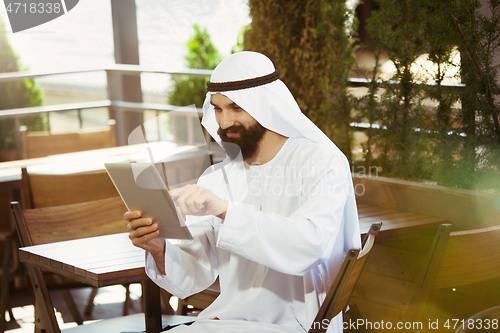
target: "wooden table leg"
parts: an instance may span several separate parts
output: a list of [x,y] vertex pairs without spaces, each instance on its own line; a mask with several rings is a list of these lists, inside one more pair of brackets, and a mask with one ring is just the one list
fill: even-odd
[[162,329],[161,310],[160,289],[155,283],[148,279],[143,282],[143,288],[145,308],[146,333],[159,333]]
[[35,298],[35,333],[61,333],[56,319],[53,306],[47,289],[40,268],[39,268],[26,264],[32,285]]

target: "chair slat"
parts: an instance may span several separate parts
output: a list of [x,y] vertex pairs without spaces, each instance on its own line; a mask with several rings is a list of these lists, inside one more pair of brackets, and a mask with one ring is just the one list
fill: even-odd
[[105,170],[101,170],[68,174],[44,174],[28,173],[26,168],[22,168],[22,181],[26,208],[38,208],[58,206],[90,201],[119,196],[117,191]]
[[55,134],[47,132],[29,132],[25,130],[21,130],[21,136],[23,159],[41,157],[58,154],[113,147],[116,146],[115,132],[114,125],[104,127],[96,128],[88,130],[81,130],[77,132],[69,133],[59,133]]
[[[29,228],[32,241],[32,245],[42,244],[110,234],[121,233],[126,232],[126,223],[123,219],[123,215],[127,210],[120,197],[116,197],[95,201],[70,205],[28,210],[24,211],[24,217]],[[69,227],[68,221],[72,221]]]

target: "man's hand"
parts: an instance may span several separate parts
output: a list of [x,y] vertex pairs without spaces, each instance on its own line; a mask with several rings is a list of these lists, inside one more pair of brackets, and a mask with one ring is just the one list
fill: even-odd
[[147,251],[150,252],[154,259],[161,274],[165,275],[165,240],[156,238],[159,234],[158,224],[153,223],[151,218],[141,218],[141,213],[138,211],[129,211],[124,214],[124,219],[128,221],[127,230],[129,233],[129,237],[134,245]]
[[177,205],[182,214],[187,215],[195,215],[199,216],[210,215],[214,215],[224,219],[228,206],[228,202],[216,196],[211,190],[195,185],[188,185],[178,189],[171,190],[170,193],[176,200]]

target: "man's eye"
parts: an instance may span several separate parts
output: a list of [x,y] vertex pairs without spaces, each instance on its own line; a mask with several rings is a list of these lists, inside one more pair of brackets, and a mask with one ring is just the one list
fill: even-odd
[[232,109],[236,111],[238,111],[242,110],[241,107],[237,106],[233,106]]
[[215,107],[214,108],[215,112],[221,112],[221,108]]

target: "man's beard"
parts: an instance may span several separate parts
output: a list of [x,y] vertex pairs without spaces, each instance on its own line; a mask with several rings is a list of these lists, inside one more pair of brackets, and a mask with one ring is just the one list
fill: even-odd
[[[242,156],[244,160],[253,157],[257,150],[260,142],[266,130],[263,126],[257,122],[248,129],[241,125],[234,125],[226,129],[219,128],[217,132],[221,139],[223,148],[231,159],[236,159],[241,149]],[[227,133],[235,133],[239,133],[239,136],[234,138],[227,136]]]

